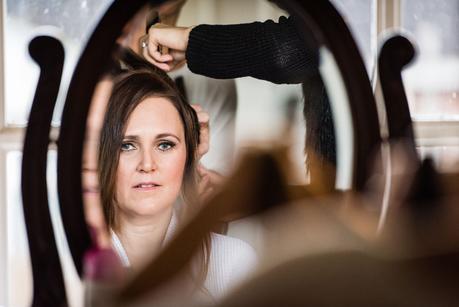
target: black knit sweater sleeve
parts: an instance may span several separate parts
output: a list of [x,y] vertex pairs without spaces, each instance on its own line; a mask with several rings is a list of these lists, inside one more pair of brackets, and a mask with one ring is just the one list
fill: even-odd
[[271,20],[246,24],[226,25],[199,25],[191,30],[186,56],[189,68],[195,73],[218,79],[236,78],[248,76],[269,81],[275,83],[300,83],[308,76],[318,74],[318,51],[314,48],[308,47],[296,28],[293,17],[281,17],[277,23]]

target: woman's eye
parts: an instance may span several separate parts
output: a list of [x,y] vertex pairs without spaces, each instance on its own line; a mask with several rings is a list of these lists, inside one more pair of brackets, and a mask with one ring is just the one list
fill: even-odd
[[175,145],[174,143],[170,142],[162,142],[158,145],[158,149],[162,151],[166,151],[172,149]]
[[130,151],[135,149],[135,146],[131,143],[122,143],[121,147],[121,151]]

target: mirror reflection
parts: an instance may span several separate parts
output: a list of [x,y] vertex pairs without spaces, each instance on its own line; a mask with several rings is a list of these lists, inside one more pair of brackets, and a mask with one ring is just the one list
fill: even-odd
[[[220,1],[216,4],[177,0],[158,6],[148,4],[139,11],[124,28],[118,40],[119,47],[114,52],[114,63],[96,87],[89,114],[83,162],[83,186],[86,217],[94,239],[101,248],[112,248],[129,276],[138,273],[162,250],[189,218],[195,215],[204,203],[218,193],[238,164],[239,157],[252,148],[268,148],[281,145],[288,147],[286,159],[293,165],[287,179],[294,185],[304,185],[316,177],[319,184],[334,185],[335,148],[332,116],[325,89],[318,70],[318,51],[311,32],[309,40],[305,40],[299,33],[296,17],[291,17],[274,4],[260,1],[236,6],[228,1]],[[190,283],[179,283],[186,293],[194,293],[197,285],[206,298],[219,299],[255,271],[263,245],[261,222],[241,212],[221,221],[220,226],[204,238],[191,266],[182,273],[191,276]],[[209,17],[186,22],[198,12],[210,14],[213,25],[205,24]]]

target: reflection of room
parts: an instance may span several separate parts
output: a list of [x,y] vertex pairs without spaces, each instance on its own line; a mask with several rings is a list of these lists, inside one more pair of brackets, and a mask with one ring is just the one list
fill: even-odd
[[[408,33],[419,53],[412,65],[402,70],[405,89],[412,117],[418,161],[396,147],[386,153],[393,159],[382,166],[393,168],[382,176],[379,168],[372,169],[363,191],[334,191],[317,199],[314,192],[292,189],[296,201],[285,215],[269,215],[267,219],[245,218],[228,223],[227,235],[247,241],[259,254],[268,249],[273,262],[311,254],[349,250],[377,254],[381,251],[372,245],[377,240],[386,218],[388,227],[397,226],[398,209],[415,208],[420,204],[444,205],[449,215],[438,214],[442,223],[432,231],[434,221],[425,227],[431,236],[424,242],[414,242],[419,250],[430,252],[430,247],[448,250],[454,248],[450,243],[456,241],[455,227],[448,228],[457,211],[450,209],[457,199],[457,180],[459,144],[458,98],[459,54],[457,34],[458,4],[456,0],[355,1],[331,0],[347,22],[360,53],[370,80],[376,76],[377,46],[393,28]],[[70,306],[83,306],[84,287],[73,264],[61,219],[57,191],[57,138],[68,87],[78,58],[91,31],[112,1],[51,1],[3,0],[0,4],[0,41],[3,49],[0,55],[0,204],[0,306],[29,306],[33,291],[32,275],[21,195],[21,166],[23,141],[39,71],[27,52],[27,44],[34,35],[45,34],[58,37],[66,48],[66,60],[50,138],[47,172],[49,205]],[[196,80],[198,94],[190,93],[191,103],[204,103],[197,98],[200,90],[212,94],[206,103],[207,111],[218,113],[221,105],[212,105],[213,95],[222,94],[238,103],[230,126],[219,125],[211,115],[211,146],[220,147],[221,153],[211,147],[210,152],[203,160],[204,165],[229,177],[233,172],[232,152],[237,159],[252,147],[271,149],[273,144],[288,143],[288,159],[293,169],[286,183],[288,187],[303,188],[309,182],[308,173],[304,171],[305,124],[303,114],[303,94],[301,85],[279,85],[249,77],[211,82],[201,88]],[[178,25],[246,23],[271,19],[276,21],[287,14],[270,1],[214,0],[188,0],[178,20]],[[387,250],[409,254],[414,251],[401,248],[412,234],[410,228],[397,237],[398,228],[394,227],[395,244]],[[381,205],[382,194],[390,205],[387,217]],[[220,130],[234,127],[234,140]],[[426,158],[433,158],[434,171],[428,163],[416,165]],[[426,219],[433,217],[428,211],[420,211]],[[230,200],[231,189],[227,188],[225,196]],[[180,73],[172,72],[170,76],[176,79]],[[396,7],[389,10],[386,6],[389,2]],[[289,136],[285,135],[287,125],[291,128]],[[324,214],[315,208],[327,208]],[[382,19],[393,22],[384,26]],[[344,280],[342,276],[331,281]],[[336,97],[337,90],[329,96]]]

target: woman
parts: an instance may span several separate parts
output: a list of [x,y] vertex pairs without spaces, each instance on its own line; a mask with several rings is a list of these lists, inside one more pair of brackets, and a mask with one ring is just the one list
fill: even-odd
[[[112,233],[113,245],[124,265],[135,271],[141,269],[144,263],[160,251],[162,246],[171,238],[192,204],[196,203],[196,189],[198,178],[196,174],[196,160],[199,141],[199,125],[196,113],[190,105],[184,101],[175,85],[165,73],[152,69],[138,68],[121,74],[115,78],[112,92],[101,133],[99,160],[99,169],[101,188],[101,197],[105,215]],[[239,240],[212,233],[202,244],[201,250],[189,272],[194,282],[214,299],[220,298],[252,269],[255,263],[255,255],[251,247]],[[174,205],[180,201],[184,204],[180,215]]]

